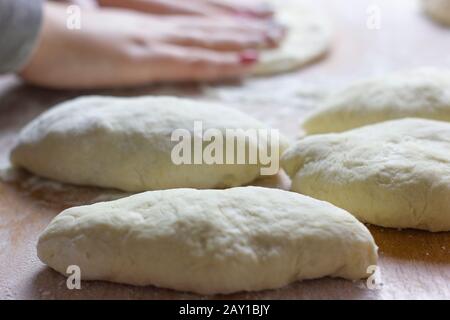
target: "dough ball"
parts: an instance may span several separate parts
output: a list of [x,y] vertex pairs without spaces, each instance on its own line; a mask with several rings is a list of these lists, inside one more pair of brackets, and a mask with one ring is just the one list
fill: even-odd
[[407,119],[394,120],[356,129],[342,133],[309,136],[301,140],[282,156],[282,166],[292,179],[291,190],[329,202],[350,212],[361,221],[385,227],[400,228],[413,228],[434,231],[450,231],[450,124],[446,122],[411,118]]
[[425,118],[444,121],[450,121],[450,72],[433,68],[421,68],[410,71],[397,73],[382,77],[358,82],[343,90],[327,97],[319,108],[306,117],[302,124],[302,130],[307,134],[313,134],[335,132],[341,132],[366,125],[393,119],[412,117]]
[[37,248],[39,258],[50,267],[67,276],[66,270],[69,265],[80,266],[82,280],[103,280],[142,286],[149,285],[204,294],[228,293],[279,288],[297,280],[318,278],[327,276],[357,279],[368,277],[367,268],[377,263],[377,248],[369,231],[349,213],[330,204],[294,193],[280,190],[256,187],[243,187],[223,190],[176,189],[160,191],[151,191],[115,201],[68,209],[57,216],[40,236]]
[[[180,144],[180,140],[172,141],[172,133],[179,128],[191,135],[191,152],[176,152],[176,155],[188,154],[190,161],[194,163],[194,157],[190,155],[196,150],[194,146],[194,122],[201,121],[203,133],[210,129],[218,130],[225,143],[225,134],[227,129],[270,129],[259,121],[236,110],[219,105],[171,97],[144,97],[132,98],[98,97],[94,96],[80,98],[66,102],[46,112],[30,123],[21,133],[17,144],[11,154],[11,162],[38,175],[63,182],[81,185],[115,188],[130,192],[183,187],[202,188],[219,188],[243,185],[250,182],[260,176],[263,166],[259,160],[251,163],[248,156],[244,164],[206,164],[205,159],[199,164],[174,164],[171,156],[175,146]],[[287,146],[286,140],[281,135],[279,146],[273,141],[263,141],[263,137],[257,141],[248,138],[243,145],[246,152],[259,152],[262,143],[264,147],[268,145],[280,154]],[[237,132],[237,141],[246,137],[245,132]],[[223,150],[222,161],[226,161],[227,151]],[[204,148],[210,144],[205,142]],[[279,157],[273,157],[278,161]]]
[[284,24],[289,29],[286,38],[282,43],[279,48],[262,52],[259,63],[253,71],[254,75],[260,76],[292,71],[300,68],[316,60],[324,55],[328,50],[332,41],[332,37],[331,26],[327,18],[311,9],[301,1],[293,0],[272,0],[266,1],[275,8],[277,20]]

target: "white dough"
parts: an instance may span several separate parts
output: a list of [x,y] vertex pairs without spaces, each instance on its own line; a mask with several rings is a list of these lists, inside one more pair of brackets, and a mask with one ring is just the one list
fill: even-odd
[[316,60],[325,54],[329,48],[331,43],[331,26],[327,19],[310,8],[301,1],[295,0],[272,0],[268,1],[275,9],[277,19],[289,29],[286,37],[279,48],[262,52],[259,63],[253,71],[254,75],[268,75],[296,70],[301,67]]
[[40,237],[37,249],[39,258],[46,264],[64,275],[69,265],[79,265],[82,280],[102,280],[144,286],[149,285],[204,294],[228,293],[278,288],[298,280],[318,278],[327,276],[357,279],[368,277],[367,268],[377,263],[377,248],[369,231],[349,213],[330,204],[294,193],[280,190],[256,187],[242,187],[223,190],[176,189],[160,191],[151,191],[115,201],[68,209],[54,219]]
[[313,112],[303,121],[302,130],[307,134],[311,134],[335,132],[340,132],[370,124],[400,118],[415,117],[446,121],[450,121],[450,71],[431,68],[420,68],[410,71],[397,73],[374,79],[358,82],[343,90],[326,98],[318,110]]
[[422,0],[422,5],[425,13],[435,21],[444,25],[450,26],[450,0]]
[[[187,129],[192,133],[195,121],[202,121],[204,131],[210,128],[217,129],[225,135],[225,129],[268,129],[264,124],[236,110],[219,105],[186,99],[167,97],[145,97],[131,98],[95,97],[80,98],[66,102],[46,112],[33,121],[21,132],[18,143],[11,153],[11,160],[14,165],[23,167],[38,175],[60,181],[74,184],[114,188],[132,192],[182,187],[203,188],[215,188],[244,185],[259,177],[261,167],[265,167],[258,160],[258,164],[189,164],[175,165],[171,158],[171,151],[178,141],[171,141],[171,133],[177,129]],[[246,140],[246,150],[254,150],[260,148],[262,141]],[[280,154],[287,146],[286,140],[281,136],[280,147]]]
[[450,231],[450,123],[431,120],[410,118],[385,122],[348,131],[343,133],[315,135],[304,138],[282,156],[282,166],[293,180],[291,190],[329,202],[348,211],[364,222],[386,227],[401,228],[414,228],[432,231]]

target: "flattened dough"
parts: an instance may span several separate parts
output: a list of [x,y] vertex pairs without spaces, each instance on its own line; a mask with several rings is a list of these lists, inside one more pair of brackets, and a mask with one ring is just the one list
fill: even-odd
[[368,277],[367,267],[377,263],[377,248],[369,231],[349,213],[330,204],[294,193],[280,190],[256,187],[243,187],[221,190],[177,189],[147,192],[115,201],[68,209],[54,219],[40,237],[37,249],[39,258],[46,264],[64,275],[69,265],[79,265],[83,280],[103,280],[142,286],[149,285],[204,294],[228,293],[278,288],[298,280],[318,278],[327,276],[357,279]]
[[[172,162],[171,153],[178,141],[171,141],[171,134],[176,129],[185,129],[193,133],[194,121],[202,121],[203,132],[210,128],[219,130],[225,135],[225,129],[268,129],[264,124],[234,109],[215,104],[170,97],[144,97],[132,98],[98,97],[94,96],[75,99],[62,104],[46,112],[30,123],[21,133],[18,142],[11,155],[11,163],[25,168],[38,175],[56,180],[73,184],[115,188],[131,192],[183,187],[202,188],[216,188],[244,185],[259,177],[262,164],[188,164],[176,165]],[[246,140],[246,150],[259,150],[261,144],[253,140]],[[280,154],[287,146],[286,138],[280,137]]]
[[427,15],[435,21],[444,25],[450,26],[450,0],[422,0],[422,5],[424,10]]
[[393,74],[383,77],[359,82],[341,91],[326,98],[318,110],[307,116],[302,125],[303,133],[310,134],[341,132],[366,125],[393,119],[412,117],[424,118],[445,121],[450,121],[450,71],[431,68],[420,68],[415,70]]
[[350,212],[362,221],[381,226],[397,228],[413,228],[434,231],[450,231],[450,124],[446,122],[411,118],[385,122],[337,134],[327,134],[310,136],[301,140],[282,156],[282,166],[292,179],[292,190],[319,199],[327,201]]
[[262,52],[259,63],[253,71],[254,75],[260,76],[292,71],[297,69],[316,60],[325,54],[329,48],[331,43],[331,26],[325,17],[316,12],[301,1],[295,0],[271,0],[267,2],[275,8],[276,12],[276,18],[282,23],[288,27],[288,32],[286,38],[279,48]]

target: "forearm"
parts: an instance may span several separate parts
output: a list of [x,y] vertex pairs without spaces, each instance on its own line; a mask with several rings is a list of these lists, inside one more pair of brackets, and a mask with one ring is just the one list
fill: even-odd
[[40,31],[42,16],[42,0],[0,0],[0,73],[15,72],[20,70],[28,60],[35,46]]

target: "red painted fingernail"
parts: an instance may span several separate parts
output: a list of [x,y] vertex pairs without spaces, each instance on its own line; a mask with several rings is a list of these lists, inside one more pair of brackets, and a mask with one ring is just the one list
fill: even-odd
[[249,51],[245,51],[240,54],[240,58],[241,64],[252,64],[258,61],[259,59],[259,55],[257,51],[251,50],[247,50]]

